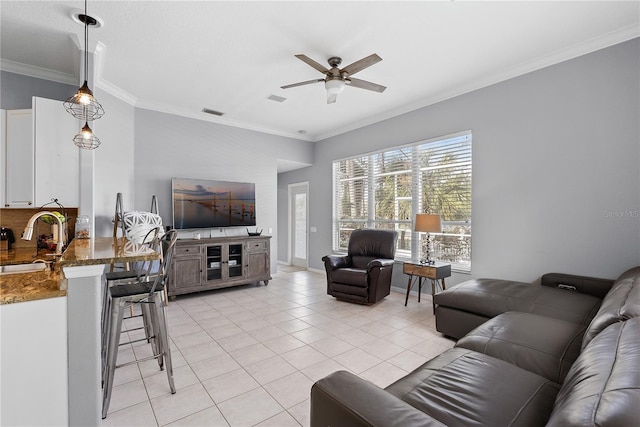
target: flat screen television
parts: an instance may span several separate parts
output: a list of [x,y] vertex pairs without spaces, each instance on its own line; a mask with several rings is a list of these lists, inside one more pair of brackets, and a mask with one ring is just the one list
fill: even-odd
[[212,228],[218,227],[256,226],[255,193],[255,184],[214,180],[172,178],[172,196],[173,226],[177,229]]

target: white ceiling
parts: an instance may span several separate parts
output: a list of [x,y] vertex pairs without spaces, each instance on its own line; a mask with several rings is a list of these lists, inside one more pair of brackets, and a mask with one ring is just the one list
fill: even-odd
[[[443,1],[323,1],[319,2],[297,1],[88,1],[88,13],[104,20],[103,27],[89,30],[90,46],[99,44],[97,81],[90,83],[137,106],[310,141],[320,140],[589,52],[640,36],[640,1],[529,1],[525,2]],[[78,49],[73,41],[83,40],[83,27],[70,18],[72,11],[84,8],[84,1],[0,1],[2,69],[74,84],[79,82]],[[358,73],[355,77],[388,86],[383,94],[347,86],[335,104],[326,104],[326,93],[322,83],[283,90],[279,86],[322,77],[320,73],[293,56],[302,52],[323,65],[330,56],[342,56],[343,66],[376,52],[384,60]],[[224,112],[224,117],[210,116],[201,112],[203,107]],[[266,99],[272,94],[287,98],[282,104]]]

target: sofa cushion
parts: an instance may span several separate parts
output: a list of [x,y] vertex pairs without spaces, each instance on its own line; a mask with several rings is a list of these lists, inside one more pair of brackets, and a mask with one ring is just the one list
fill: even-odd
[[640,316],[640,267],[635,267],[622,274],[616,281],[603,300],[600,308],[592,320],[584,336],[582,348],[586,347],[592,339],[608,326],[616,322],[621,321]]
[[593,296],[565,290],[520,282],[494,279],[476,279],[467,281],[437,294],[434,298],[436,304],[492,318],[499,314],[509,311],[527,312],[560,319],[579,324],[588,325],[600,306],[602,300]]
[[366,298],[368,294],[368,289],[367,287],[347,285],[340,283],[333,283],[332,286],[333,291],[339,294],[352,295],[361,297]]
[[453,348],[426,363],[408,375],[389,386],[385,390],[448,426],[529,426],[544,425],[552,410],[555,397],[561,386],[543,377],[496,358],[467,349]]
[[456,343],[456,347],[464,348],[477,351],[500,359],[542,376],[558,383],[562,382],[572,364],[579,356],[582,339],[586,326],[578,324],[535,314],[518,312],[506,312],[491,319],[470,332]]
[[435,309],[436,330],[448,337],[455,339],[459,339],[463,337],[472,330],[481,325],[491,318],[453,308],[437,305]]
[[614,283],[614,280],[608,279],[597,278],[589,276],[575,275],[563,273],[546,273],[541,278],[539,283],[543,286],[556,287],[575,290],[580,293],[587,294],[603,299]]
[[361,287],[367,287],[368,283],[367,281],[368,279],[367,271],[365,269],[351,268],[341,268],[335,270],[331,272],[331,280],[338,283]]
[[547,425],[567,427],[574,426],[596,426],[600,427],[615,426],[637,426],[640,420],[640,348],[637,341],[640,336],[640,317],[612,324],[596,336],[583,351],[570,370],[557,396],[553,412]]
[[441,423],[375,385],[349,372],[343,371],[337,371],[317,381],[311,388],[310,412],[311,426],[323,427],[328,426],[369,427],[373,426],[396,427],[418,426],[423,427],[446,427]]

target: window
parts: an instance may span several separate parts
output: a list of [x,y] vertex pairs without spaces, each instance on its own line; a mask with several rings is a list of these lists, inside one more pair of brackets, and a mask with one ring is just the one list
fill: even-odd
[[421,257],[426,240],[426,234],[412,232],[412,225],[416,213],[440,214],[443,222],[443,233],[431,233],[431,244],[436,260],[451,263],[454,270],[470,272],[471,266],[471,182],[472,175],[471,132],[458,134],[352,158],[333,162],[333,251],[346,252],[351,231],[358,228],[374,228],[397,230],[399,235],[396,258],[401,259],[417,259]]

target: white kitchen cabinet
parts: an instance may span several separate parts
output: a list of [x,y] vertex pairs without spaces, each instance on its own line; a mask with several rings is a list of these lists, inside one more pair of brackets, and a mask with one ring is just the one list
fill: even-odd
[[33,97],[31,110],[6,110],[5,115],[2,152],[3,178],[1,206],[13,208],[39,207],[50,202],[55,197],[64,206],[75,207],[79,206],[79,148],[74,145],[73,138],[81,128],[79,121],[66,112],[61,101]]
[[34,174],[35,156],[34,141],[32,137],[33,121],[32,109],[24,109],[20,110],[7,110],[5,118],[3,153],[4,186],[2,190],[3,198],[2,203],[4,207],[14,207],[18,208],[33,207],[35,200],[35,187]]
[[50,202],[52,198],[57,198],[63,206],[75,207],[79,206],[79,149],[73,142],[73,138],[80,131],[79,121],[66,112],[61,101],[35,97],[33,97],[35,156],[35,205],[38,207]]

